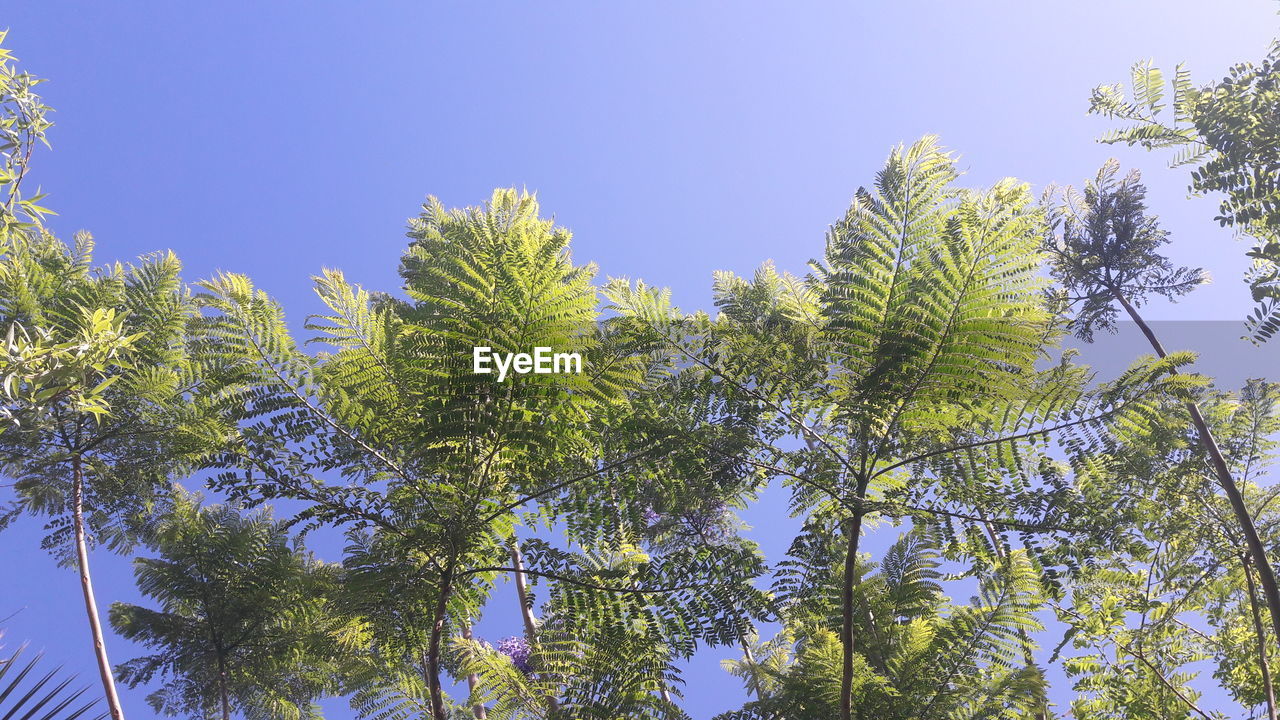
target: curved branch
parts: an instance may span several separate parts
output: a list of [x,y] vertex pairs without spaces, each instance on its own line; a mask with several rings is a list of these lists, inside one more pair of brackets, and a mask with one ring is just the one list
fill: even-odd
[[951,446],[907,458],[889,465],[874,472],[871,477],[874,478],[910,464],[916,463],[929,458],[964,450],[971,449],[1049,434],[1072,427],[1102,420],[1124,409],[1125,405],[1119,405],[1107,411],[1072,421],[1032,431]]
[[556,573],[534,570],[526,568],[502,567],[480,567],[458,573],[458,577],[468,576],[485,572],[521,573],[563,582],[580,587],[619,594],[643,595],[652,594],[665,594],[685,591],[705,587],[706,583],[702,582],[657,588],[618,587],[602,585]]
[[656,445],[632,454],[588,472],[560,482],[504,505],[484,518],[484,523],[488,523],[526,503],[539,499],[578,482],[596,477],[652,453],[660,448]]

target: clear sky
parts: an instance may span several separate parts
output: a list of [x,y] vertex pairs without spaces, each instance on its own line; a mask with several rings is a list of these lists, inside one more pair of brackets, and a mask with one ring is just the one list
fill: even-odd
[[[49,191],[56,232],[93,231],[103,261],[171,247],[184,259],[191,281],[221,269],[245,272],[285,303],[296,326],[315,306],[308,276],[328,265],[375,289],[394,289],[405,221],[429,193],[454,206],[481,202],[499,185],[537,190],[545,211],[575,231],[574,258],[598,262],[603,275],[636,277],[671,288],[684,308],[707,307],[712,270],[750,271],[766,258],[794,271],[820,252],[825,227],[840,216],[858,185],[869,181],[892,145],[934,132],[961,154],[970,182],[983,185],[1010,174],[1036,185],[1081,182],[1112,154],[1146,170],[1152,205],[1175,235],[1174,258],[1210,268],[1218,281],[1177,306],[1152,308],[1153,318],[1238,320],[1250,302],[1241,276],[1244,248],[1212,222],[1213,200],[1185,200],[1186,173],[1165,169],[1165,157],[1094,144],[1107,121],[1084,115],[1091,86],[1124,79],[1133,61],[1150,57],[1166,68],[1185,60],[1200,81],[1217,77],[1234,61],[1260,57],[1280,28],[1273,0],[1188,0],[729,2],[480,3],[284,1],[199,3],[1,0],[0,24],[26,68],[51,80],[42,91],[56,111],[51,150],[38,155],[33,179]],[[40,549],[38,525],[26,520],[0,538],[0,612],[11,641],[28,638],[89,680],[94,678],[74,572],[58,569]],[[724,651],[703,652],[687,674],[689,711],[702,719],[740,702],[738,684],[715,666]],[[95,553],[100,602],[136,598],[126,560]],[[768,511],[754,510],[755,537],[776,554],[788,538]],[[142,690],[125,692],[132,718],[147,717]],[[494,634],[518,632],[512,618],[486,621]],[[111,639],[114,661],[133,657],[127,642]]]

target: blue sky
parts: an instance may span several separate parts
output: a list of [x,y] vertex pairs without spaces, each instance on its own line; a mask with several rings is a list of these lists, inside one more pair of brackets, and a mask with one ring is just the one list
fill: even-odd
[[[748,272],[768,258],[793,271],[821,251],[823,232],[896,144],[933,132],[960,154],[970,182],[983,185],[1010,174],[1036,185],[1081,182],[1112,154],[1146,171],[1153,207],[1175,235],[1174,259],[1208,267],[1218,280],[1175,307],[1155,306],[1149,314],[1162,319],[1236,320],[1250,303],[1241,276],[1244,248],[1212,222],[1213,200],[1185,198],[1186,174],[1165,169],[1163,157],[1094,144],[1107,122],[1084,115],[1091,86],[1124,79],[1133,61],[1151,57],[1166,68],[1185,60],[1200,81],[1217,77],[1234,61],[1260,57],[1280,28],[1274,0],[1012,2],[640,2],[473,3],[288,1],[197,3],[4,1],[0,22],[25,67],[52,80],[42,88],[57,112],[51,150],[38,155],[34,180],[49,191],[59,235],[91,229],[105,261],[170,247],[183,258],[192,281],[220,269],[245,272],[286,304],[296,325],[316,307],[308,277],[323,267],[337,267],[374,289],[394,289],[405,221],[429,193],[454,206],[481,202],[499,185],[537,190],[545,211],[575,231],[575,258],[600,263],[602,276],[628,276],[671,287],[684,308],[707,307],[712,270]],[[6,580],[0,587],[0,617],[23,608],[6,623],[10,642],[27,637],[88,679],[94,678],[74,573],[58,569],[38,547],[39,527],[28,520],[0,539]],[[701,656],[687,675],[690,712],[700,719],[727,708],[741,696],[734,681],[718,671],[716,651]],[[136,598],[126,560],[96,553],[100,601]],[[749,517],[766,549],[785,547],[785,525],[758,508]],[[141,691],[125,691],[133,717],[147,717]],[[132,657],[126,642],[110,642],[116,662]],[[492,633],[515,632],[515,623],[494,619]]]

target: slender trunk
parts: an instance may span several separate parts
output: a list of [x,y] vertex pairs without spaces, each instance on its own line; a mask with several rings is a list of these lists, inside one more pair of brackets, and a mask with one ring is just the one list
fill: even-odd
[[[230,720],[229,694],[227,685],[228,675],[226,668],[226,652],[212,620],[213,613],[207,587],[201,590],[203,611],[208,629],[210,642],[215,654],[217,674],[217,684],[223,720]],[[203,575],[204,571],[198,562],[197,568]]]
[[1250,556],[1244,555],[1244,568],[1253,622],[1258,643],[1259,665],[1263,682],[1269,720],[1277,720],[1277,712],[1274,688],[1269,664],[1266,637],[1258,601],[1256,589],[1252,574]]
[[854,716],[852,701],[854,653],[855,649],[853,628],[855,576],[861,527],[864,513],[861,508],[862,499],[865,495],[868,484],[866,480],[859,480],[856,494],[859,504],[858,509],[848,523],[847,548],[844,566],[844,576],[842,586],[842,624],[841,629],[842,657],[842,671],[840,720],[851,720]]
[[446,619],[447,603],[452,587],[452,569],[445,572],[436,606],[429,640],[427,662],[428,678],[432,711],[435,720],[448,720],[440,679],[441,639]]
[[[487,711],[485,707],[482,703],[477,703],[472,706],[473,716],[482,720],[487,718]],[[479,679],[477,673],[468,673],[467,679],[469,692],[473,695],[479,683]],[[471,640],[473,636],[472,629],[469,622],[463,627],[463,637],[467,640]]]
[[221,654],[218,655],[218,687],[220,698],[223,720],[231,720],[228,689],[227,686],[227,674],[225,668],[225,661]]
[[220,677],[219,683],[220,687],[221,703],[223,718],[223,720],[231,720],[229,701],[225,680],[225,677]]
[[536,635],[536,627],[531,605],[529,601],[522,556],[518,542],[513,538],[509,547],[509,553],[515,570],[514,577],[521,615],[527,639],[532,643]]
[[124,716],[107,655],[90,574],[83,508],[84,482],[83,472],[80,455],[75,455],[72,460],[73,470],[73,522],[78,565],[86,612],[89,621],[95,654],[105,695],[112,720],[123,720]]
[[[1190,414],[1201,444],[1209,456],[1217,478],[1227,497],[1245,538],[1249,553],[1253,559],[1276,637],[1280,639],[1280,591],[1274,570],[1267,556],[1255,524],[1216,440],[1196,403],[1188,401],[1187,409]],[[1145,336],[1159,357],[1164,358],[1167,354],[1153,331],[1119,290],[1113,287],[1111,292]]]
[[423,681],[425,687],[430,688],[432,684],[431,680],[430,663],[427,650],[424,647],[419,653],[418,661],[419,665],[420,675]]
[[[537,631],[531,604],[529,600],[522,555],[519,548],[518,540],[513,536],[510,541],[509,552],[515,571],[514,576],[519,604],[527,641],[531,647],[535,645],[537,640]],[[548,707],[553,715],[558,712],[560,708],[557,698],[553,695],[547,698]]]

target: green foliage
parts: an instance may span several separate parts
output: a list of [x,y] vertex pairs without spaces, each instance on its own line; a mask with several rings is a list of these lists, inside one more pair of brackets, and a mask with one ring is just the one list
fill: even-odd
[[1165,83],[1163,73],[1149,63],[1137,63],[1132,70],[1132,91],[1127,97],[1122,85],[1101,86],[1094,89],[1090,111],[1129,123],[1102,136],[1102,142],[1140,145],[1149,149],[1179,147],[1173,165],[1192,165],[1191,190],[1197,193],[1218,193],[1222,198],[1216,220],[1254,238],[1257,244],[1247,253],[1254,263],[1246,277],[1257,304],[1246,325],[1255,342],[1264,342],[1280,331],[1280,184],[1276,171],[1280,148],[1280,125],[1274,120],[1280,105],[1280,43],[1276,43],[1260,63],[1244,62],[1233,66],[1221,81],[1195,88],[1186,69],[1178,65],[1172,85],[1173,93],[1169,107],[1164,103]]
[[[1212,392],[1206,378],[1178,374],[1161,383],[1170,394],[1144,412],[1111,427],[1108,444],[1092,448],[1093,461],[1077,469],[1080,485],[1092,489],[1089,506],[1096,514],[1114,514],[1119,533],[1093,537],[1077,545],[1069,603],[1055,606],[1060,619],[1072,626],[1063,642],[1088,652],[1065,660],[1081,694],[1072,711],[1078,716],[1104,718],[1141,715],[1210,717],[1195,704],[1199,694],[1189,686],[1195,664],[1215,659],[1218,677],[1240,676],[1239,641],[1201,631],[1207,619],[1221,633],[1227,625],[1218,592],[1236,598],[1233,614],[1240,615],[1240,598],[1251,595],[1240,581],[1242,565],[1256,562],[1260,586],[1274,589],[1274,576],[1265,551],[1274,544],[1254,480],[1270,445],[1261,439],[1277,428],[1266,418],[1272,406],[1265,383],[1251,382],[1238,398]],[[1188,291],[1199,281],[1200,271],[1173,267],[1158,250],[1168,238],[1144,208],[1144,189],[1135,173],[1117,182],[1115,162],[1109,162],[1083,193],[1048,194],[1051,222],[1045,244],[1054,255],[1053,272],[1063,285],[1062,302],[1079,309],[1072,321],[1078,334],[1089,339],[1095,327],[1111,328],[1119,305],[1133,319],[1172,374],[1191,358],[1167,353],[1135,307],[1152,293],[1172,297]],[[1257,666],[1265,662],[1256,652],[1249,662]],[[1267,635],[1264,628],[1254,627],[1255,639]]]
[[[483,681],[468,703],[487,703],[489,718],[578,718],[600,720],[622,717],[661,720],[688,719],[675,704],[661,698],[661,693],[680,681],[663,627],[642,595],[622,594],[594,597],[584,592],[557,588],[554,598],[548,603],[526,669],[484,642],[457,639],[454,644],[463,670],[476,673]],[[550,712],[545,698],[558,697],[558,708]]]
[[[118,318],[113,308],[82,307],[69,319],[75,330],[58,335],[48,326],[27,327],[13,317],[7,324],[4,356],[0,358],[0,378],[3,382],[3,405],[0,409],[0,429],[20,421],[18,415],[26,415],[56,400],[66,400],[72,409],[101,417],[109,409],[102,396],[106,386],[85,384],[86,377],[104,372],[130,346],[134,338],[123,333],[123,318]],[[11,278],[5,290],[21,292],[24,285],[12,282],[12,274],[23,271],[21,264],[13,262],[13,256],[31,244],[46,241],[41,219],[51,211],[36,204],[44,196],[23,197],[22,184],[31,166],[32,153],[39,144],[47,145],[46,132],[52,126],[46,115],[50,112],[34,89],[44,81],[18,69],[11,51],[3,46],[7,32],[0,32],[0,257],[4,258],[6,275]],[[29,305],[42,299],[29,294],[20,300]]]
[[114,309],[99,309],[91,311],[85,309],[78,320],[80,328],[79,338],[54,344],[47,329],[38,328],[35,338],[19,324],[11,324],[5,342],[5,354],[1,360],[4,405],[0,409],[0,419],[7,425],[19,425],[23,416],[28,417],[53,403],[64,401],[73,412],[90,414],[100,419],[111,411],[103,394],[114,381],[109,377],[93,385],[88,384],[96,376],[103,376],[110,365],[122,363],[121,355],[127,353],[136,338],[123,334],[123,317],[116,316]]
[[4,712],[6,717],[32,718],[38,716],[43,720],[104,720],[109,714],[93,710],[100,701],[95,699],[83,700],[86,688],[72,689],[73,677],[64,676],[60,667],[42,673],[38,666],[43,658],[43,653],[38,653],[29,660],[24,660],[25,645],[0,658],[0,712]]
[[157,651],[117,666],[117,674],[130,688],[160,680],[162,685],[147,698],[155,711],[169,716],[216,717],[223,701],[247,718],[300,719],[321,717],[313,702],[337,688],[338,628],[328,602],[338,578],[334,567],[317,562],[299,547],[291,547],[283,524],[264,513],[245,515],[226,505],[201,506],[199,498],[175,486],[170,506],[147,527],[146,544],[158,556],[134,559],[135,575],[142,593],[158,602],[159,610],[120,602],[112,605],[109,620],[120,635]]
[[[689,653],[696,641],[724,642],[740,615],[732,610],[758,594],[747,585],[761,565],[750,549],[720,548],[675,551],[634,564],[600,565],[593,554],[618,551],[619,538],[600,534],[599,527],[617,526],[618,496],[632,496],[653,473],[663,441],[675,437],[674,429],[632,424],[616,435],[607,434],[605,421],[617,418],[646,382],[645,363],[635,346],[598,323],[593,269],[570,261],[567,232],[540,218],[533,197],[500,189],[484,207],[449,212],[433,199],[410,225],[411,242],[400,267],[406,300],[364,292],[331,270],[316,279],[316,289],[330,311],[307,324],[333,351],[314,358],[303,353],[288,332],[280,308],[241,276],[225,275],[205,284],[196,348],[219,381],[219,393],[246,409],[237,443],[216,460],[229,470],[215,484],[249,503],[284,497],[306,501],[300,521],[345,524],[357,532],[347,564],[353,586],[364,587],[351,606],[369,634],[367,677],[381,677],[384,688],[356,700],[363,712],[380,713],[435,692],[433,713],[440,718],[446,705],[435,679],[448,658],[446,638],[461,635],[461,625],[480,614],[494,581],[512,569],[506,556],[521,509],[533,529],[573,508],[569,531],[584,552],[570,552],[553,543],[529,541],[527,576],[554,584],[567,600],[555,608],[556,623],[619,612],[615,595],[636,595],[631,622],[647,622],[646,632]],[[510,353],[540,346],[582,353],[584,374],[515,375],[505,379],[473,373],[469,360],[476,345]],[[346,485],[329,485],[320,475],[336,471],[347,479]],[[611,655],[617,669],[635,666],[634,656]],[[608,674],[597,657],[590,669]]]
[[[1242,531],[1187,417],[1211,429],[1265,548],[1280,545],[1276,490],[1261,483],[1276,448],[1280,406],[1276,387],[1259,379],[1230,394],[1180,370],[1193,359],[1187,352],[1140,358],[1118,377],[1100,384],[1059,339],[1114,327],[1118,309],[1188,293],[1203,277],[1161,255],[1170,237],[1147,212],[1141,179],[1109,162],[1083,191],[1053,191],[1037,206],[1025,185],[1006,179],[982,190],[962,187],[954,158],[931,137],[895,151],[827,234],[824,252],[801,277],[764,264],[753,276],[715,275],[716,315],[680,312],[667,291],[619,278],[598,289],[594,266],[574,264],[568,231],[544,217],[533,195],[497,189],[484,205],[451,211],[432,197],[410,223],[398,294],[369,291],[328,268],[313,279],[323,310],[296,340],[281,306],[243,275],[219,274],[190,297],[171,253],[95,268],[87,233],[68,248],[44,229],[40,195],[21,192],[32,152],[50,127],[36,85],[0,48],[0,312],[8,334],[0,361],[0,458],[17,482],[16,508],[51,516],[49,548],[83,539],[82,500],[94,541],[124,548],[141,539],[156,555],[135,560],[137,583],[156,608],[115,603],[111,623],[152,652],[116,667],[128,685],[158,684],[148,699],[157,713],[196,717],[317,718],[319,697],[347,693],[356,716],[373,720],[683,719],[681,664],[706,645],[743,650],[725,669],[741,678],[750,700],[721,719],[824,720],[835,717],[1049,720],[1046,677],[1036,654],[1050,616],[1066,631],[1051,655],[1073,682],[1072,718],[1210,718],[1195,687],[1210,673],[1242,705],[1261,715],[1276,639],[1261,618],[1253,581],[1266,553],[1241,553]],[[1158,69],[1135,67],[1132,90],[1098,88],[1093,110],[1131,122],[1105,140],[1183,150],[1175,162],[1194,164],[1193,190],[1223,193],[1221,220],[1255,237],[1255,338],[1276,333],[1276,54],[1202,89],[1179,67],[1170,100]],[[783,560],[768,568],[737,515],[779,479],[802,526]],[[514,354],[540,347],[583,355],[584,374],[475,374],[473,347]],[[289,535],[293,528],[346,530],[342,567],[317,562]],[[496,612],[520,618],[526,632],[496,647],[472,635],[473,624]],[[41,711],[90,712],[50,673],[21,702],[54,691]],[[207,507],[170,481],[203,469],[228,502]],[[910,524],[876,566],[859,547],[864,530]],[[15,657],[0,661],[0,708],[34,672]],[[519,604],[497,609],[490,596],[500,581],[518,583]],[[277,500],[298,511],[287,522],[247,509]],[[446,677],[467,685],[466,696],[448,697]],[[778,634],[760,642],[759,624],[777,622]]]
[[1069,624],[1066,642],[1081,651],[1064,658],[1063,665],[1079,696],[1071,705],[1073,717],[1088,718],[1168,717],[1179,718],[1199,716],[1195,703],[1201,694],[1190,685],[1197,675],[1193,666],[1213,656],[1202,635],[1190,631],[1199,604],[1206,573],[1214,571],[1193,540],[1165,527],[1168,534],[1157,540],[1147,527],[1150,548],[1126,554],[1102,555],[1072,585],[1072,607],[1057,606],[1059,619]]
[[[1027,634],[1042,629],[1035,613],[1044,607],[1037,571],[1024,553],[1016,552],[980,579],[977,596],[967,604],[953,605],[943,594],[939,538],[923,532],[905,533],[886,553],[877,573],[870,563],[860,562],[856,602],[861,654],[855,665],[854,693],[859,716],[881,718],[1029,718],[1043,706],[1045,688],[1040,669],[1024,660],[1032,648]],[[730,671],[745,678],[748,691],[758,695],[741,710],[721,716],[726,719],[784,717],[799,720],[833,717],[839,705],[840,671],[837,609],[834,602],[823,603],[812,596],[796,596],[788,607],[784,630],[776,639],[756,647],[753,659],[727,662]],[[806,572],[841,574],[838,536],[829,537],[834,562],[823,568],[807,565]]]
[[[829,232],[826,258],[802,279],[765,267],[750,280],[723,274],[716,279],[720,317],[682,316],[668,307],[664,296],[642,285],[613,284],[607,289],[615,307],[637,328],[711,377],[725,401],[756,408],[750,421],[766,447],[756,468],[795,487],[797,508],[847,513],[859,507],[911,515],[936,485],[907,483],[906,469],[934,470],[930,463],[962,449],[983,449],[982,460],[1008,464],[1059,425],[1087,426],[1135,403],[1161,371],[1137,368],[1100,393],[1085,394],[1086,375],[1067,364],[1041,372],[1035,365],[1053,351],[1062,328],[1043,302],[1039,244],[1043,218],[1023,187],[1007,180],[984,192],[957,189],[950,158],[929,139],[892,155],[874,190],[861,190],[846,217]],[[785,451],[774,443],[797,436],[803,448]],[[1000,482],[1000,473],[983,481]]]
[[[3,382],[5,432],[0,433],[0,460],[16,483],[23,508],[61,518],[69,503],[72,460],[84,461],[89,478],[85,502],[100,533],[108,532],[107,516],[125,508],[139,509],[167,484],[168,476],[189,466],[186,460],[220,437],[197,390],[199,372],[186,353],[186,324],[194,310],[181,284],[179,260],[171,253],[155,253],[129,265],[116,263],[94,268],[92,236],[81,232],[70,247],[51,235],[39,222],[45,211],[20,194],[35,146],[45,142],[48,109],[34,91],[40,80],[14,67],[11,52],[0,47],[0,179],[6,199],[0,211],[0,321],[7,339],[0,369]],[[49,545],[60,546],[68,528],[56,520]]]
[[[451,540],[443,520],[480,510],[510,517],[501,506],[520,497],[520,489],[538,489],[546,473],[585,468],[590,446],[585,434],[589,413],[607,399],[608,382],[590,381],[623,373],[594,338],[595,305],[589,267],[573,267],[566,250],[567,234],[538,218],[534,199],[502,190],[487,208],[448,213],[432,201],[414,227],[415,240],[402,263],[409,302],[369,295],[332,270],[317,278],[317,292],[332,312],[308,322],[319,334],[312,340],[332,345],[337,351],[314,359],[304,354],[287,333],[280,308],[242,277],[227,275],[207,283],[201,303],[214,313],[202,323],[201,351],[222,373],[227,393],[237,393],[257,422],[245,435],[241,459],[271,458],[277,451],[256,446],[278,440],[315,438],[315,465],[336,468],[371,487],[391,483],[382,498],[412,516],[416,534],[437,543]],[[564,348],[585,348],[586,366],[601,368],[591,375],[520,375],[500,384],[494,375],[475,375],[470,368],[471,347],[487,345],[506,352],[527,351],[536,345]],[[307,517],[334,519],[319,507]],[[277,487],[259,488],[269,496]]]
[[66,518],[72,496],[72,463],[82,461],[86,475],[85,501],[90,524],[104,541],[128,543],[121,524],[167,490],[169,477],[191,467],[191,460],[219,438],[222,430],[209,416],[207,399],[197,393],[199,371],[187,354],[185,332],[193,309],[179,282],[180,262],[170,253],[147,256],[135,265],[92,266],[93,241],[83,233],[72,248],[44,233],[11,233],[0,251],[0,322],[12,329],[6,368],[10,426],[0,436],[0,455],[10,476],[16,479],[21,508],[54,517],[48,547],[63,548],[71,530]]
[[23,196],[21,187],[30,167],[31,156],[39,144],[47,145],[46,134],[52,123],[48,118],[51,109],[45,106],[35,88],[45,80],[18,69],[12,51],[3,46],[8,31],[0,31],[0,199],[0,236],[15,232],[28,232],[38,228],[43,217],[53,213],[38,204],[45,196],[38,191],[30,196]]
[[4,185],[4,203],[0,210],[0,322],[8,330],[5,354],[0,363],[4,403],[0,416],[0,465],[13,479],[18,498],[0,518],[1,527],[25,510],[53,517],[44,545],[78,566],[95,655],[110,714],[117,720],[124,718],[109,666],[88,565],[89,545],[94,540],[118,547],[131,543],[130,524],[143,514],[169,476],[190,467],[190,459],[221,439],[219,428],[204,411],[207,406],[196,393],[198,372],[185,353],[186,324],[191,308],[178,277],[180,265],[172,253],[154,254],[135,265],[92,268],[93,241],[87,233],[77,234],[74,247],[66,247],[43,227],[42,219],[49,211],[35,204],[41,196],[24,197],[21,189],[35,146],[45,139],[48,109],[33,91],[39,80],[14,68],[11,54],[0,47],[0,185]]
[[[1030,551],[1039,553],[1032,534],[1068,531],[1074,492],[1048,454],[1047,435],[1062,434],[1076,449],[1098,442],[1108,423],[1133,422],[1161,391],[1168,365],[1141,365],[1095,392],[1086,392],[1087,374],[1064,361],[1045,370],[1036,366],[1054,350],[1062,325],[1044,301],[1040,243],[1044,219],[1024,186],[1007,179],[984,191],[960,189],[951,157],[930,138],[893,152],[872,188],[860,190],[846,216],[829,231],[825,256],[801,279],[765,266],[750,280],[727,274],[716,276],[718,317],[685,316],[670,307],[665,295],[640,284],[613,283],[606,292],[633,332],[690,364],[683,373],[713,384],[726,406],[752,407],[755,412],[739,413],[755,434],[747,461],[766,477],[780,478],[793,489],[792,511],[810,518],[780,573],[776,593],[795,602],[820,604],[828,633],[842,628],[844,690],[859,713],[873,706],[862,668],[876,668],[867,648],[871,628],[857,626],[857,603],[838,597],[857,598],[864,579],[828,568],[854,557],[864,517],[911,517],[944,530],[949,553],[997,553],[1007,540],[985,541],[991,529],[1018,532]],[[819,712],[829,718],[839,705],[828,703]],[[830,545],[843,533],[845,550]],[[882,671],[872,685],[884,686]]]
[[[722,314],[714,321],[704,316],[676,317],[662,307],[663,298],[645,288],[610,287],[615,306],[637,324],[717,378],[721,390],[770,412],[761,431],[769,438],[797,434],[809,444],[804,451],[786,454],[795,470],[798,502],[809,507],[829,500],[851,506],[859,500],[857,486],[888,465],[898,448],[947,437],[976,395],[1014,393],[1038,357],[1047,316],[1039,300],[1038,257],[1033,241],[1037,215],[1023,187],[1003,182],[988,193],[965,193],[949,185],[956,176],[949,157],[930,140],[893,154],[873,191],[861,190],[848,214],[829,234],[826,258],[803,280],[764,266],[751,281],[726,274],[717,277],[717,302]],[[859,447],[861,457],[847,457],[843,447]]]
[[[1206,668],[1248,708],[1263,703],[1258,656],[1258,638],[1241,561],[1243,540],[1198,441],[1187,433],[1186,406],[1171,398],[1150,423],[1117,427],[1107,462],[1090,469],[1082,480],[1092,485],[1124,485],[1113,497],[1121,533],[1102,542],[1083,541],[1077,550],[1085,560],[1072,575],[1069,602],[1054,605],[1058,619],[1070,627],[1053,656],[1061,659],[1079,694],[1072,711],[1076,716],[1093,718],[1164,717],[1203,717],[1194,680]],[[1201,402],[1269,547],[1277,541],[1269,504],[1275,492],[1255,484],[1270,461],[1273,437],[1279,427],[1273,387],[1251,380],[1239,393],[1209,393]]]
[[1144,188],[1138,170],[1132,170],[1120,179],[1118,162],[1113,159],[1104,164],[1094,179],[1086,184],[1083,193],[1071,188],[1046,191],[1044,205],[1050,209],[1045,247],[1052,257],[1052,269],[1064,292],[1064,300],[1075,307],[1072,328],[1079,337],[1091,341],[1096,328],[1114,332],[1118,312],[1117,293],[1121,293],[1136,307],[1141,307],[1152,294],[1172,299],[1189,292],[1208,278],[1199,268],[1174,267],[1159,250],[1169,242],[1168,232],[1160,228],[1157,216],[1147,213]]

